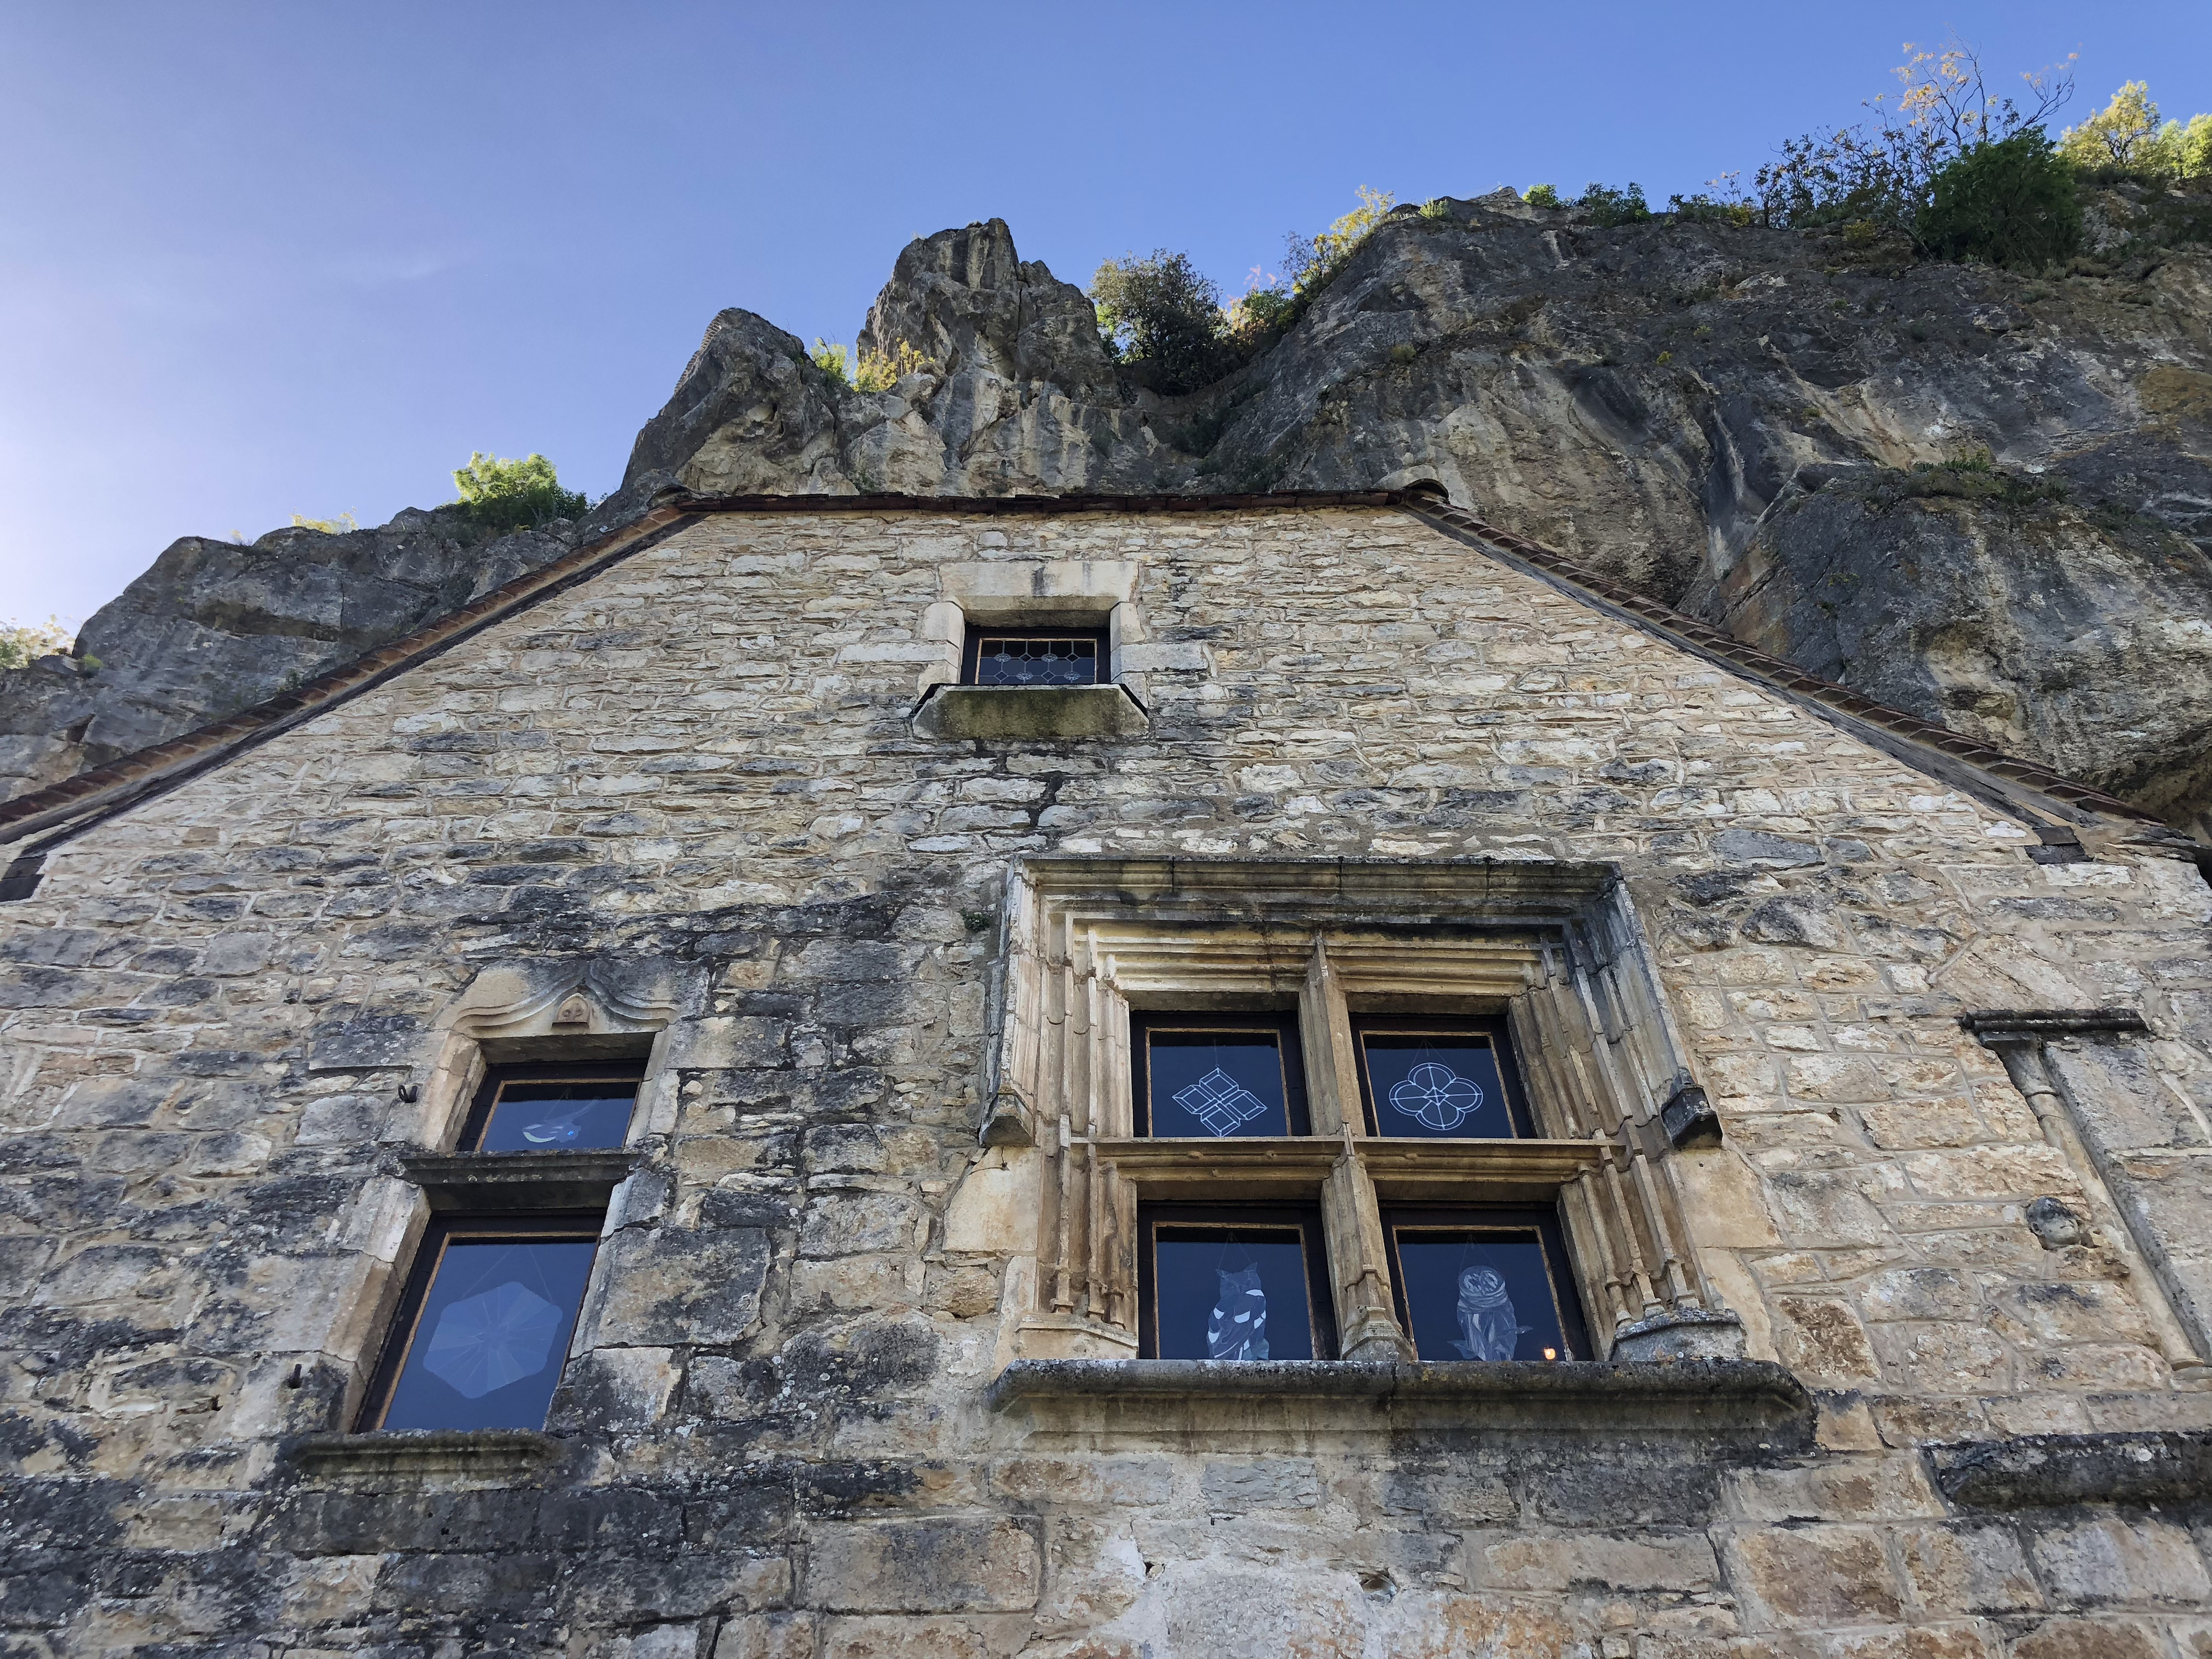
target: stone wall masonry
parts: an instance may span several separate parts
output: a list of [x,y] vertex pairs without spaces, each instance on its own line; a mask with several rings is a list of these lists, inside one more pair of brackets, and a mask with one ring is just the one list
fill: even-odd
[[[1790,704],[1385,509],[1046,518],[766,514],[713,518],[65,844],[0,932],[0,1624],[20,1654],[517,1654],[696,1659],[1263,1655],[2063,1656],[2195,1654],[2210,1628],[2202,1500],[1975,1512],[1930,1483],[1927,1447],[2021,1436],[2212,1431],[2212,1393],[2179,1385],[2116,1240],[2030,1226],[2039,1197],[2091,1216],[2084,1180],[1958,1014],[1975,1007],[2136,1008],[2150,1028],[2099,1075],[2107,1114],[2137,1098],[2168,1190],[2197,1190],[2212,1092],[2212,895],[2194,867],[2101,825],[2082,861],[2037,863],[2032,832]],[[1029,1286],[1030,1154],[975,1144],[999,901],[1010,859],[1038,854],[1567,860],[1619,866],[1724,1141],[1674,1158],[1707,1271],[1746,1324],[1752,1358],[1786,1364],[1820,1401],[1817,1449],[1592,1430],[1378,1429],[1370,1412],[1200,1419],[1164,1404],[1105,1432],[982,1407]],[[617,1207],[542,1462],[347,1470],[289,1456],[294,1437],[346,1429],[419,1219],[397,1156],[434,1134],[429,1082],[459,998],[483,970],[555,961],[666,968],[670,1081]],[[1060,743],[928,742],[907,723],[941,566],[1072,558],[1131,562],[1151,643],[1146,735]]]

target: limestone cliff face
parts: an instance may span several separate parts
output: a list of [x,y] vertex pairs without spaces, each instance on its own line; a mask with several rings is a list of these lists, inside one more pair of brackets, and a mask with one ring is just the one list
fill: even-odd
[[38,787],[252,705],[453,611],[566,550],[580,527],[566,525],[486,540],[457,513],[407,510],[382,527],[337,535],[288,527],[247,544],[196,537],[181,538],[81,630],[74,657],[48,657],[0,678],[0,795]]
[[[869,315],[861,347],[914,346],[929,363],[881,394],[849,391],[811,365],[799,340],[744,310],[717,315],[666,406],[639,434],[617,514],[672,483],[701,492],[1184,492],[1385,486],[1432,477],[1497,523],[1548,543],[1818,672],[2051,763],[2206,833],[2212,793],[2212,253],[2171,244],[2204,205],[2112,191],[2093,204],[2098,258],[2055,279],[1914,262],[1901,244],[1666,221],[1608,229],[1501,194],[1391,216],[1279,342],[1216,387],[1167,398],[1105,352],[1083,294],[1018,253],[998,220],[911,243]],[[256,546],[313,564],[348,627],[232,618],[175,548],[87,630],[87,648],[111,662],[90,688],[50,668],[0,681],[0,732],[15,732],[15,787],[254,701],[299,672],[416,625],[454,593],[504,580],[477,561],[536,561],[555,547],[429,548],[430,528],[398,520],[355,552],[268,538]],[[1922,489],[1909,471],[1986,447],[1995,459],[1986,488]],[[392,577],[356,578],[388,556],[445,573],[391,600]]]

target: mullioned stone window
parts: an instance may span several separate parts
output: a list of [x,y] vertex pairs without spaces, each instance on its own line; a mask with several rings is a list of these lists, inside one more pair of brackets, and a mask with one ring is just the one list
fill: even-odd
[[1000,1149],[1018,1227],[1011,1358],[1112,1358],[1171,1352],[1158,1316],[1199,1250],[1211,1358],[1230,1358],[1239,1302],[1267,1279],[1295,1313],[1299,1263],[1324,1290],[1288,1340],[1303,1353],[1361,1361],[1508,1358],[1507,1325],[1557,1358],[1739,1357],[1743,1332],[1697,1260],[1668,1160],[1675,1146],[1713,1132],[1620,882],[1607,866],[1536,864],[1040,859],[1017,865],[1005,906],[1005,968],[981,1140]]

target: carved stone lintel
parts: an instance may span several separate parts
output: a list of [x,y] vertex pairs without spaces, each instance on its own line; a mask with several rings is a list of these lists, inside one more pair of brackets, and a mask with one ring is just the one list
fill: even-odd
[[984,1146],[1029,1146],[1036,1144],[1036,1115],[1028,1103],[1012,1089],[1002,1086],[988,1103],[978,1133],[978,1143]]
[[1677,1148],[1719,1146],[1723,1138],[1722,1122],[1702,1087],[1686,1080],[1661,1108],[1660,1120],[1671,1144]]

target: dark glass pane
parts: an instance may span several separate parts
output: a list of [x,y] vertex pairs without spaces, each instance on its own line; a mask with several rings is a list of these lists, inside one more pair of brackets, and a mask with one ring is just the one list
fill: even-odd
[[1417,1354],[1423,1363],[1480,1360],[1570,1358],[1544,1249],[1535,1234],[1478,1233],[1407,1228],[1395,1230],[1397,1253]]
[[1157,1137],[1284,1136],[1291,1133],[1282,1054],[1275,1031],[1231,1029],[1152,1030],[1147,1031],[1149,1133]]
[[984,635],[977,641],[975,683],[980,685],[1029,685],[1048,686],[1097,684],[1097,641],[1087,638],[1023,638]]
[[390,1430],[421,1429],[541,1428],[564,1360],[597,1244],[592,1240],[499,1240],[457,1238],[447,1244],[434,1270],[381,1427]]
[[1161,1227],[1155,1231],[1154,1287],[1159,1358],[1167,1358],[1244,1360],[1314,1358],[1313,1328],[1304,1247],[1296,1229]]
[[1361,1035],[1362,1051],[1379,1135],[1443,1139],[1513,1137],[1515,1132],[1494,1053],[1486,1041],[1461,1035],[1369,1031]]
[[502,1084],[478,1150],[487,1152],[543,1150],[577,1150],[617,1147],[623,1144],[639,1085],[635,1080],[518,1081]]

